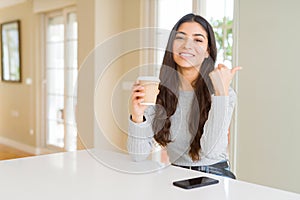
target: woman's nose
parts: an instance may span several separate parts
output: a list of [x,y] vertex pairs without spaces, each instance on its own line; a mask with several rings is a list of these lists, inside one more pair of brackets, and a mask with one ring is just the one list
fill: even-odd
[[183,48],[184,47],[188,49],[193,47],[193,43],[192,39],[188,38],[186,38],[183,44]]

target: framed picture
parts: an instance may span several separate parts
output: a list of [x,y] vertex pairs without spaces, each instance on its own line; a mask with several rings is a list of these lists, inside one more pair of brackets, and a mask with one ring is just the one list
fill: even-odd
[[0,27],[1,31],[1,77],[2,81],[11,82],[21,82],[21,55],[20,48],[21,50],[20,31],[20,23],[19,19],[14,21],[2,23]]

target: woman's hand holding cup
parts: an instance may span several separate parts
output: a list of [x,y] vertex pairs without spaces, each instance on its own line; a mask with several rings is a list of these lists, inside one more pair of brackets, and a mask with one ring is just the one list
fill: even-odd
[[140,104],[144,101],[145,91],[144,87],[138,81],[133,85],[131,98],[132,104],[132,121],[138,123],[144,122],[143,121],[144,111],[146,110],[147,106],[147,105]]
[[132,121],[139,123],[143,122],[143,118],[145,110],[146,109],[148,105],[155,105],[156,101],[156,98],[159,92],[158,87],[159,83],[159,79],[157,77],[151,76],[141,76],[134,85],[132,91]]

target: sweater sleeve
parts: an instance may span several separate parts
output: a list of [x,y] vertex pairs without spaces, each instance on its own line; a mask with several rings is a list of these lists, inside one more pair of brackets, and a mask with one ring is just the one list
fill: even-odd
[[201,154],[206,157],[212,159],[219,155],[219,151],[224,152],[225,148],[225,152],[228,144],[228,131],[232,115],[236,101],[236,95],[233,89],[231,87],[229,91],[229,96],[212,96],[212,103],[211,108],[209,112],[208,118],[204,126],[204,131],[202,136],[200,140],[201,148]]
[[145,112],[144,116],[146,120],[144,122],[140,123],[136,123],[132,121],[130,116],[129,123],[128,135],[127,144],[127,149],[129,154],[133,161],[139,161],[146,160],[150,154],[153,144],[153,137],[152,122],[154,111],[153,107],[149,107]]

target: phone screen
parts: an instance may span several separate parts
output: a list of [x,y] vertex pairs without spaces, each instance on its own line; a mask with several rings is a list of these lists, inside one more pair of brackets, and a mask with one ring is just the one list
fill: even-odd
[[173,185],[186,189],[189,189],[199,187],[215,184],[217,184],[219,181],[215,179],[207,177],[198,177],[194,178],[182,180],[177,181],[173,182]]

